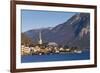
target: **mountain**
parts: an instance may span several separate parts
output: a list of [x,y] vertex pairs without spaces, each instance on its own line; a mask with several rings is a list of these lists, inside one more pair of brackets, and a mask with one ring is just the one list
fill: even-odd
[[[46,42],[46,40],[44,40],[44,37],[43,39],[44,35],[47,35],[45,34],[50,35],[48,34],[46,33],[53,33],[51,31],[51,27],[47,28],[37,29],[30,30],[26,32],[23,33],[25,34],[30,38],[32,39],[33,43],[38,43],[39,38],[39,34],[40,30],[42,30],[41,33],[42,31],[42,36],[43,42]],[[48,42],[49,42],[49,41],[48,40]],[[48,36],[47,36],[47,37],[48,37]]]
[[39,32],[41,29],[43,42],[55,42],[60,45],[67,45],[71,47],[77,46],[78,47],[83,49],[86,48],[90,48],[90,30],[89,32],[90,28],[90,14],[88,13],[78,13],[76,14],[70,18],[70,19],[65,22],[61,24],[58,24],[57,26],[50,28],[35,29],[27,31],[28,32],[24,32],[24,34],[25,34],[32,39],[33,42],[37,42],[39,39]]
[[33,42],[32,39],[27,36],[26,34],[22,33],[21,34],[21,44],[29,45],[34,43]]

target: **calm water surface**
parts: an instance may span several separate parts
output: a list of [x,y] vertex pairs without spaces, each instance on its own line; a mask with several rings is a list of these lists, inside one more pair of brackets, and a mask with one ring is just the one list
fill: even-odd
[[72,53],[74,54],[71,53],[67,54],[69,53],[65,54],[56,54],[42,55],[33,55],[25,56],[21,56],[21,63],[25,63],[34,62],[42,62],[55,61],[67,61],[71,60],[69,61],[74,60],[86,60],[90,59],[90,52],[89,51],[85,51],[81,53]]

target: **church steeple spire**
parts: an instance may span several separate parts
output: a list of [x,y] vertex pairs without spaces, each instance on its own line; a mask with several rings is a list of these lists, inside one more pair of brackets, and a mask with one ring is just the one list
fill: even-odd
[[39,44],[42,44],[42,38],[41,29],[39,32]]

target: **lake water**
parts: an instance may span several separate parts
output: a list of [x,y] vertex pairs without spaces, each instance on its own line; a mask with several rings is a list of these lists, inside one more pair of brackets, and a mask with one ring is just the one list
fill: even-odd
[[89,51],[85,51],[81,53],[74,53],[60,54],[56,54],[42,55],[33,55],[25,56],[21,56],[21,63],[25,63],[34,62],[42,62],[55,61],[65,61],[78,60],[86,60],[90,59],[90,52]]

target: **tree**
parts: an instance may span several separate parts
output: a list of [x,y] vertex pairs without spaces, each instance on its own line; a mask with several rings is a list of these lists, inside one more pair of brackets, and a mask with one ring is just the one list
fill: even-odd
[[21,33],[21,44],[28,46],[31,44],[33,44],[33,43],[32,39],[28,37],[28,36],[23,33]]
[[62,48],[66,49],[70,47],[68,45],[63,45],[65,46]]

